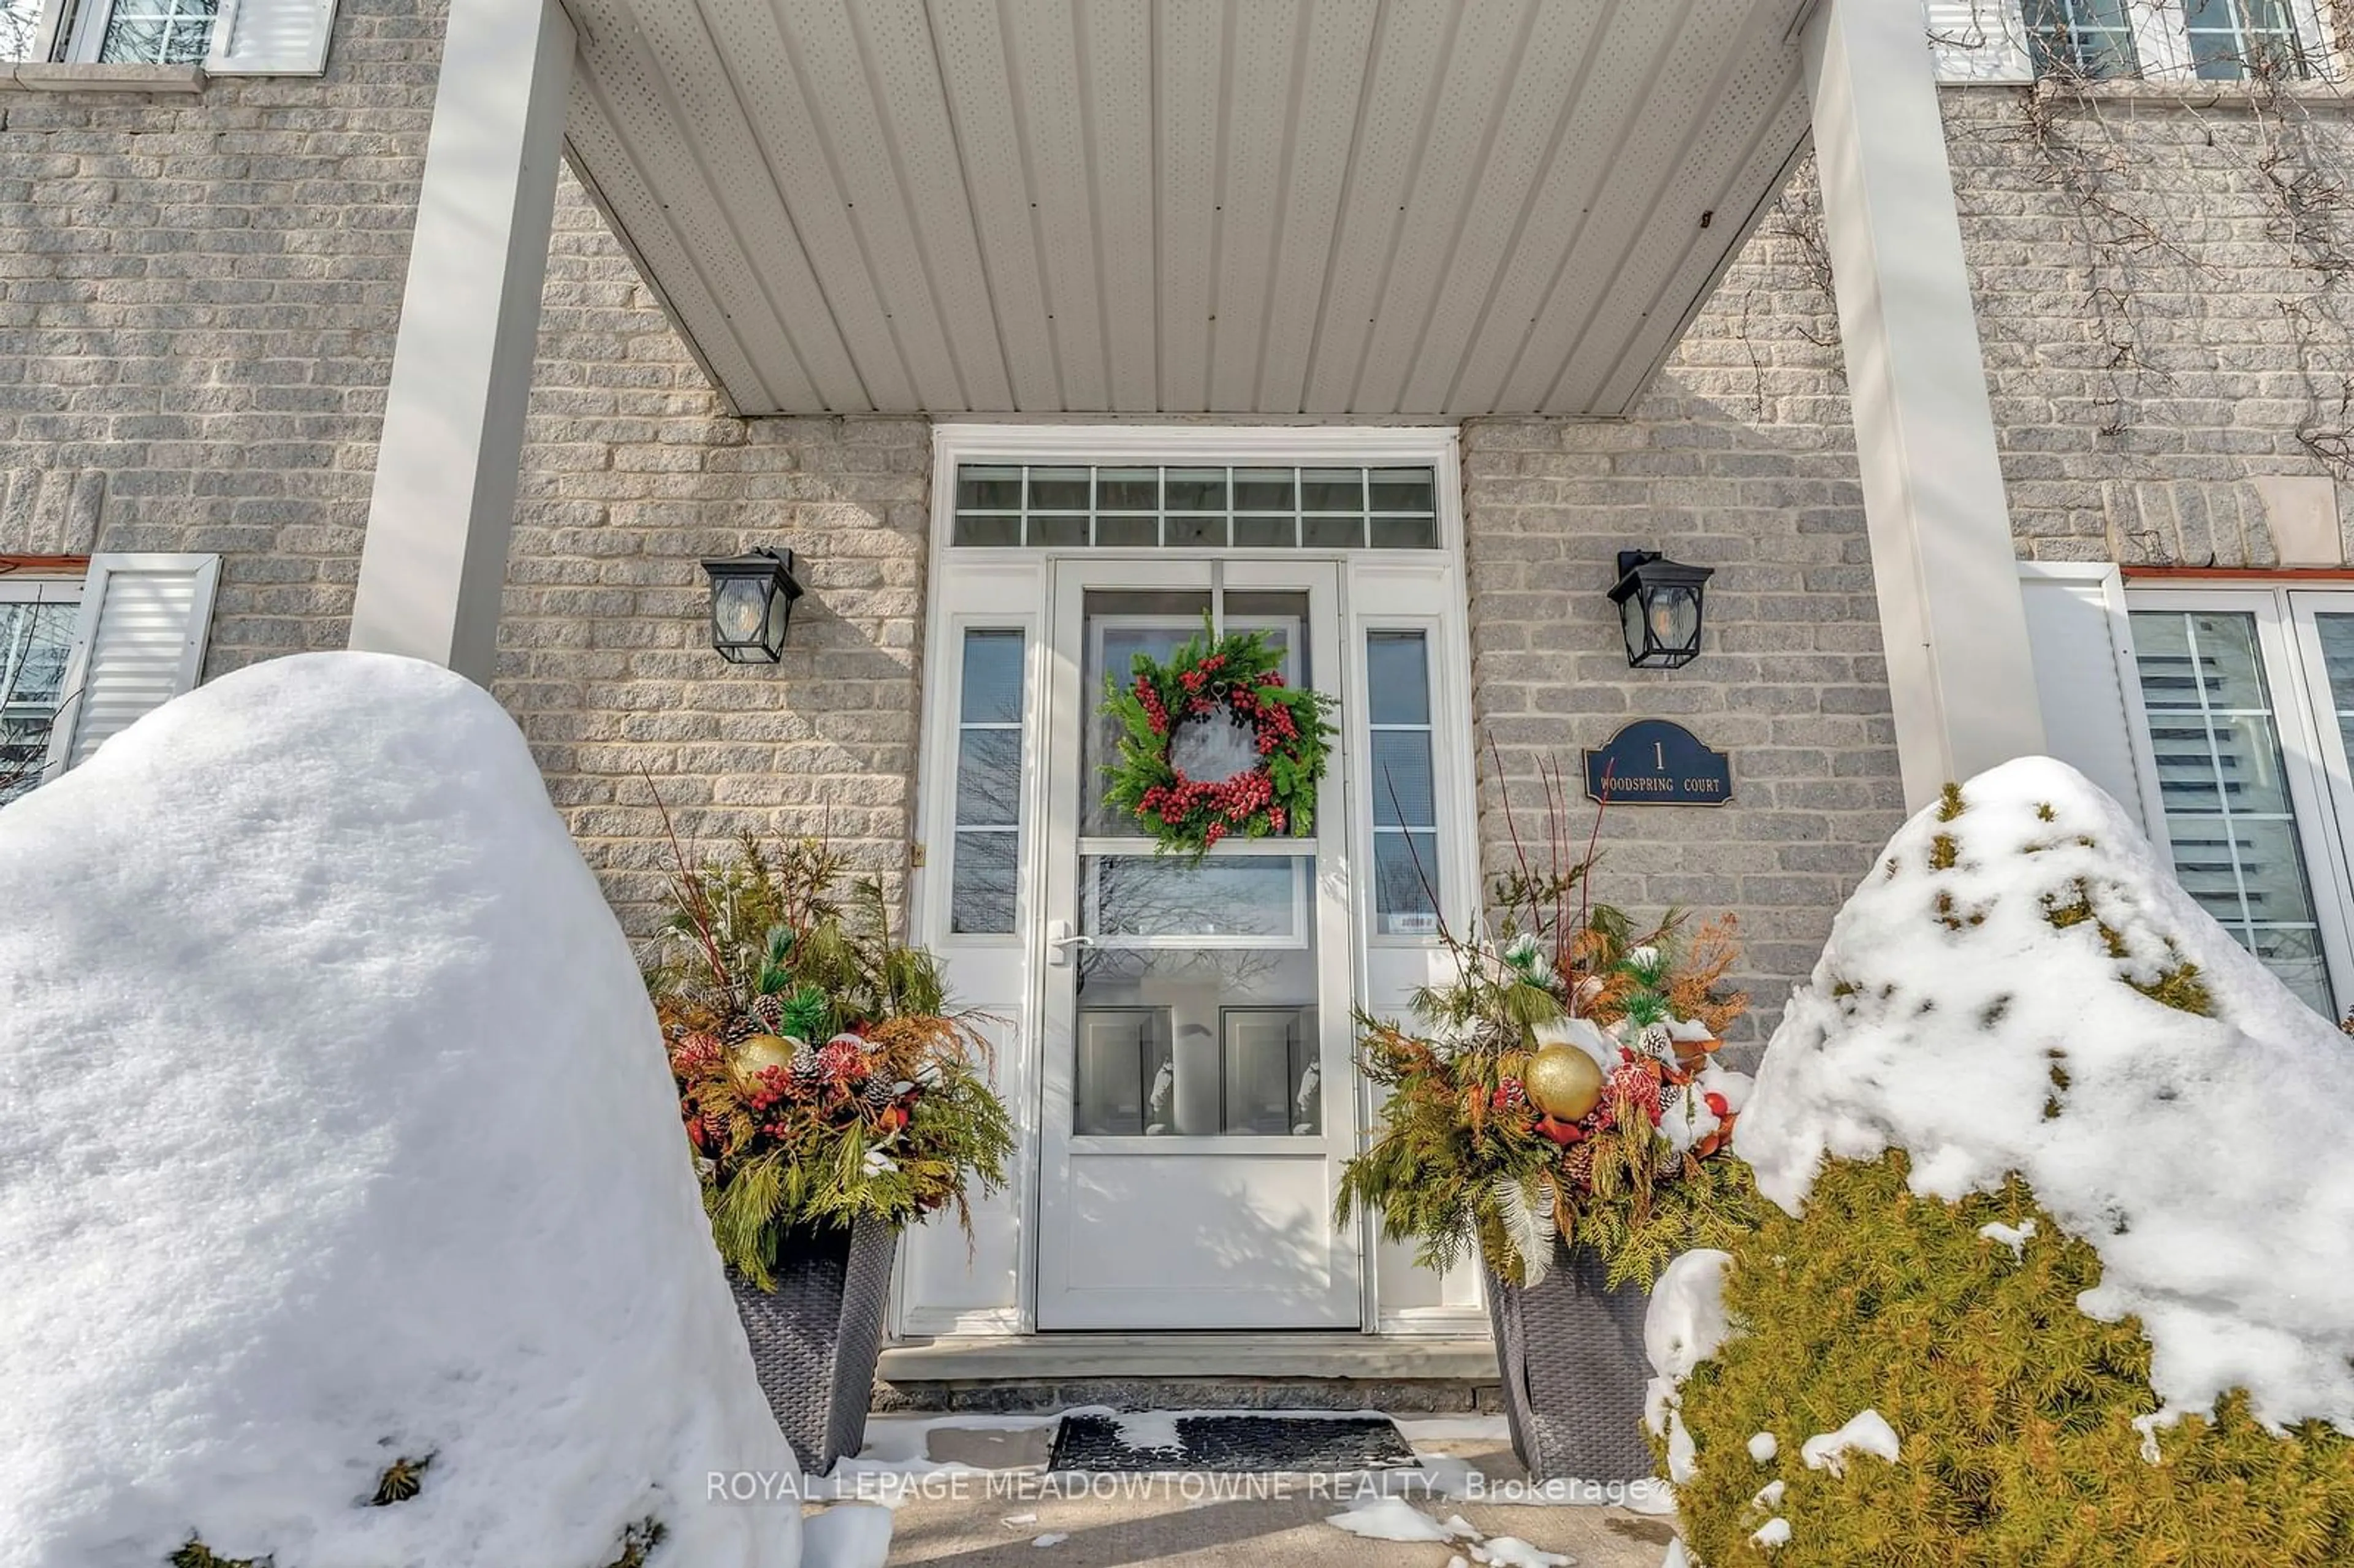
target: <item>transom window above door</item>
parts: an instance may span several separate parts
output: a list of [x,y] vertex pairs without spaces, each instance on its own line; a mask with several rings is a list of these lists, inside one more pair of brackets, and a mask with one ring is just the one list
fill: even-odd
[[969,547],[1347,550],[1373,549],[1436,550],[1441,546],[1435,472],[1431,467],[1156,466],[966,464],[958,465],[952,545]]

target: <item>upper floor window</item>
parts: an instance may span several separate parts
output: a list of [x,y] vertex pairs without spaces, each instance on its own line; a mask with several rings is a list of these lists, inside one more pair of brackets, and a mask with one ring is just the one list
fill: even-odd
[[[152,66],[203,63],[215,55],[214,37],[221,0],[0,0],[0,59]],[[255,0],[265,7],[276,0]]]
[[2300,37],[2289,0],[2184,0],[2184,16],[2193,68],[2201,79],[2304,78],[2309,74],[2306,47]]
[[[62,66],[200,67],[204,76],[318,75],[323,72],[336,11],[334,0],[0,0],[0,61],[24,61]],[[152,83],[132,83],[144,90],[195,91],[202,83],[195,74],[172,71]],[[61,82],[83,73],[50,73]]]
[[2030,78],[2093,80],[2145,77],[2157,81],[2292,80],[2330,74],[2327,38],[2317,0],[1928,0],[1929,35],[1943,80],[2018,83]]
[[2026,0],[2023,16],[2036,75],[2073,75],[2094,79],[2135,76],[2140,68],[2132,23],[2127,14],[2127,0]]
[[178,64],[202,62],[209,51],[218,0],[111,0],[111,5],[100,1],[104,18],[94,58],[102,62],[133,64]]

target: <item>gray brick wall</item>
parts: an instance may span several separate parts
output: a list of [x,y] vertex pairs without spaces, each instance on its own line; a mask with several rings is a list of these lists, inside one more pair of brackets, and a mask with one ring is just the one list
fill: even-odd
[[[1643,913],[1674,904],[1741,916],[1760,1033],[1819,950],[1831,917],[1903,811],[1842,366],[1812,191],[1804,175],[1738,260],[1632,419],[1613,425],[1493,419],[1467,426],[1465,474],[1477,716],[1483,732],[1480,832],[1490,865],[1504,863],[1507,798],[1526,821],[1541,806],[1540,768],[1556,760],[1575,777],[1580,754],[1636,716],[1672,717],[1734,758],[1735,800],[1724,809],[1614,807],[1604,821],[1601,895]],[[2022,558],[2268,567],[2276,559],[2258,477],[2344,478],[2354,432],[2354,120],[2338,94],[2201,96],[2112,85],[2074,94],[1978,88],[1946,90],[1944,105],[2015,538]],[[1681,672],[1629,672],[1602,594],[1617,548],[1642,546],[1714,567],[1705,656]],[[2338,484],[2344,558],[2354,559],[2354,503]]]
[[[498,695],[524,726],[558,804],[631,932],[651,930],[672,856],[670,829],[687,845],[716,847],[746,831],[766,837],[823,832],[843,842],[856,863],[897,885],[911,836],[930,451],[927,422],[888,418],[740,420],[728,416],[598,214],[567,175],[559,194],[502,627]],[[709,648],[704,559],[758,546],[793,548],[801,586],[782,663],[734,667]]]
[[[2276,558],[2254,477],[2275,474],[2347,477],[2354,439],[2354,106],[2337,90],[2183,96],[2132,83],[2073,90],[1948,90],[1949,140],[2015,533],[2023,556],[2160,565],[2273,566]],[[2354,506],[2338,485],[2341,549],[2354,556]]]
[[225,559],[207,672],[212,674],[272,653],[341,646],[365,512],[439,51],[439,16],[404,0],[342,0],[329,73],[323,79],[223,79],[194,97],[0,90],[0,551],[80,554],[93,549],[219,552]]
[[[196,99],[0,92],[0,551],[211,550],[225,557],[207,672],[344,641],[439,48],[438,6],[345,0],[324,80],[218,80]],[[1532,810],[1539,758],[1567,762],[1632,716],[1672,715],[1735,756],[1736,800],[1719,811],[1617,809],[1604,828],[1607,895],[1641,910],[1673,902],[1742,915],[1765,1018],[1898,814],[1896,776],[1836,334],[1800,192],[1758,237],[1631,422],[1473,421],[1464,440],[1479,724],[1504,763],[1483,760],[1483,840],[1500,853],[1505,796]],[[885,870],[903,859],[913,762],[928,447],[920,421],[732,421],[570,181],[560,196],[498,683],[629,924],[645,928],[666,853],[648,777],[689,839],[830,827]],[[2332,475],[2354,443],[2344,377],[2354,373],[2349,125],[2336,100],[2200,102],[2116,90],[2080,102],[1984,88],[1947,93],[1951,140],[2020,553],[2047,557],[2261,564],[2272,558],[2257,475]],[[1628,672],[1600,592],[1617,548],[1640,544],[1714,566],[1709,654],[1681,673]],[[801,549],[810,587],[783,668],[726,669],[703,645],[700,556],[766,542]]]
[[[1480,730],[1482,856],[1492,868],[1509,864],[1513,818],[1523,837],[1543,818],[1543,770],[1558,764],[1577,794],[1582,754],[1638,717],[1671,718],[1733,758],[1734,799],[1719,808],[1610,805],[1599,821],[1603,858],[1594,896],[1646,917],[1673,907],[1739,917],[1753,1003],[1749,1038],[1769,1029],[1790,981],[1808,970],[1836,911],[1903,813],[1851,440],[1836,426],[1752,425],[1719,394],[1754,374],[1745,355],[1715,354],[1699,338],[1631,424],[1478,420],[1465,431],[1465,478],[1475,710]],[[1618,549],[1643,546],[1711,567],[1704,655],[1681,671],[1629,670],[1612,608],[1603,599]],[[1570,827],[1581,845],[1594,821],[1594,807],[1574,798]]]
[[[741,420],[728,418],[594,210],[567,178],[554,239],[502,632],[500,696],[530,736],[549,785],[631,930],[648,929],[671,857],[663,809],[684,840],[713,845],[747,830],[765,836],[824,831],[847,842],[862,865],[897,876],[910,839],[930,441],[925,421],[885,418]],[[761,545],[794,548],[802,586],[781,665],[730,666],[709,649],[703,559]]]
[[[275,654],[344,646],[440,46],[440,6],[398,0],[341,0],[329,73],[322,79],[219,79],[196,98],[0,91],[0,553],[79,554],[96,549],[218,552],[224,558],[206,667],[208,677]],[[736,832],[833,832],[864,865],[897,875],[908,837],[929,432],[920,421],[729,419],[594,209],[567,175],[560,188],[495,691],[525,728],[560,806],[631,931],[649,929],[669,853],[654,789],[689,846],[716,845]],[[805,588],[783,666],[734,669],[708,650],[700,558],[758,543],[797,547]]]

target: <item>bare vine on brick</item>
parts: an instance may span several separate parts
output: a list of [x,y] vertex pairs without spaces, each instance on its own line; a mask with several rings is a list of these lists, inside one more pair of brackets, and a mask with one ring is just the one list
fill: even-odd
[[[2153,345],[2151,310],[2158,295],[2198,301],[2225,281],[2206,253],[2213,214],[2204,207],[2170,210],[2168,192],[2136,176],[2147,170],[2147,149],[2133,145],[2152,103],[2203,127],[2205,146],[2233,163],[2271,212],[2266,232],[2282,254],[2274,302],[2291,344],[2306,408],[2294,439],[2332,477],[2354,483],[2354,122],[2338,126],[2348,76],[2340,57],[2309,46],[2253,38],[2237,59],[2213,52],[2214,35],[2202,33],[2200,48],[2207,70],[2236,77],[2209,80],[2186,58],[2157,58],[2158,48],[2179,51],[2188,37],[2179,0],[2127,0],[2113,27],[2041,19],[2075,14],[2062,7],[1974,0],[1968,19],[1930,31],[1930,41],[1946,50],[2021,49],[2033,60],[2038,80],[2019,91],[2018,137],[2034,152],[2040,183],[2061,197],[2071,243],[2046,260],[2074,274],[2102,391],[2099,435],[2115,449],[2129,453],[2147,403],[2177,389],[2173,356]],[[1830,268],[1814,184],[1805,174],[1793,181],[1761,231],[1830,299]],[[1836,313],[1828,309],[1777,326],[1823,349],[1837,344]],[[2354,41],[2354,0],[2319,0],[2331,39]],[[1956,182],[1966,217],[1977,191],[1964,167]],[[2243,268],[2229,286],[2245,289]]]
[[[2041,75],[2027,97],[2026,126],[2054,185],[2070,196],[2088,270],[2086,303],[2110,354],[2114,409],[2104,433],[2122,437],[2134,420],[2128,376],[2163,377],[2150,361],[2140,305],[2144,291],[2158,281],[2177,291],[2200,291],[2217,274],[2190,247],[2200,236],[2178,240],[2162,221],[2163,198],[2128,190],[2122,180],[2139,104],[2155,99],[2202,126],[2205,147],[2238,158],[2272,214],[2265,228],[2284,260],[2274,302],[2287,331],[2307,408],[2295,432],[2299,445],[2334,478],[2354,481],[2354,177],[2346,138],[2326,132],[2315,109],[2341,100],[2345,79],[2337,60],[2317,49],[2260,43],[2235,59],[2215,55],[2209,69],[2237,71],[2236,79],[2192,79],[2145,86],[2121,80],[2127,60],[2083,30],[2027,38]],[[2180,9],[2152,0],[2134,0],[2124,14],[2137,37],[2171,37],[2184,25]],[[2354,37],[2354,0],[2326,0],[2325,12],[2336,38]]]

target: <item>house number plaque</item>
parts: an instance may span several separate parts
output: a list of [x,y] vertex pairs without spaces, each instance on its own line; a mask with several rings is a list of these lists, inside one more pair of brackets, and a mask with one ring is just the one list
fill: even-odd
[[1586,792],[1589,798],[1617,805],[1723,805],[1731,799],[1731,768],[1728,755],[1709,748],[1683,726],[1665,720],[1647,719],[1627,724],[1603,747],[1584,751]]

